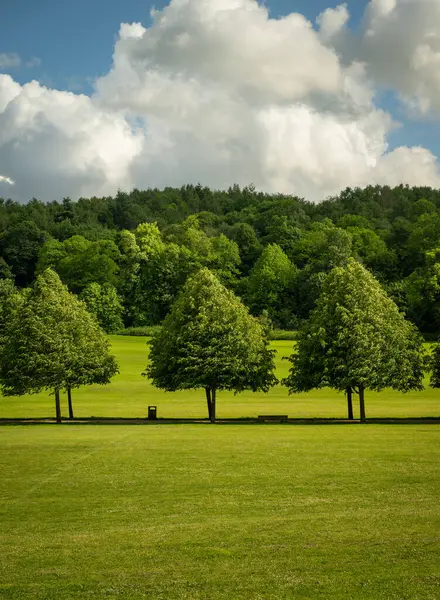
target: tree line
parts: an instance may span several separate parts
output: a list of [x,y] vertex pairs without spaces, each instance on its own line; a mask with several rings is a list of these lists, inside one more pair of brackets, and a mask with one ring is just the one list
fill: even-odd
[[[360,421],[366,422],[365,389],[378,390],[390,387],[404,392],[423,389],[424,370],[431,369],[431,386],[440,388],[440,343],[435,346],[431,356],[426,355],[421,334],[388,296],[376,278],[355,259],[349,258],[344,266],[333,267],[325,279],[316,305],[299,328],[297,345],[289,359],[292,365],[288,376],[280,382],[292,393],[327,386],[347,393],[348,418],[353,418],[352,393],[359,395]],[[143,375],[148,376],[156,387],[169,391],[202,388],[205,392],[209,419],[215,423],[218,390],[231,390],[237,393],[247,389],[266,392],[279,382],[275,375],[274,350],[269,348],[267,319],[253,316],[232,290],[228,289],[212,271],[204,267],[188,277],[162,324],[151,338],[149,362]],[[94,383],[105,384],[119,371],[116,361],[110,352],[109,343],[95,316],[83,301],[69,291],[52,269],[46,268],[30,287],[19,291],[9,279],[0,281],[0,386],[4,395],[19,395],[47,390],[54,391],[57,421],[61,423],[60,390],[66,390],[69,402],[69,416],[73,418],[71,389]]]
[[295,330],[310,316],[329,273],[334,267],[343,267],[351,257],[364,266],[376,277],[391,299],[424,334],[436,337],[440,332],[440,191],[425,187],[399,187],[373,186],[362,189],[347,189],[336,197],[314,204],[293,196],[264,194],[250,186],[220,191],[197,185],[178,188],[135,190],[112,197],[44,202],[34,199],[24,205],[0,198],[0,279],[11,280],[19,289],[27,289],[48,267],[56,272],[68,289],[82,299],[108,333],[130,326],[155,325],[164,321],[188,277],[207,267],[223,285],[240,297],[254,317],[265,313],[276,327]]

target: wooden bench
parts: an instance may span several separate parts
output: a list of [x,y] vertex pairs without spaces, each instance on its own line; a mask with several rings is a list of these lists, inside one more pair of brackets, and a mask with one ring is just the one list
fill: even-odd
[[259,421],[270,422],[280,422],[287,421],[288,419],[288,415],[258,415],[258,419]]

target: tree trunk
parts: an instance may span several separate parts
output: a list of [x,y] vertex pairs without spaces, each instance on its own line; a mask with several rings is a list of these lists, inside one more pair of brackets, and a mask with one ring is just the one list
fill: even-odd
[[352,393],[352,388],[350,387],[348,387],[346,391],[347,396],[348,414],[348,418],[349,420],[353,420],[353,412]]
[[212,421],[212,407],[211,392],[211,388],[207,387],[205,387],[206,398],[207,400],[208,416],[211,421]]
[[69,418],[72,419],[74,418],[71,395],[71,389],[69,386],[67,389],[68,402]]
[[61,415],[60,398],[60,394],[59,389],[55,389],[55,397],[56,415],[56,419],[57,423],[61,423]]
[[214,423],[216,419],[216,388],[212,388],[211,399],[211,414],[210,419],[212,423]]
[[364,387],[363,385],[359,385],[359,394],[360,414],[360,419],[361,423],[365,423],[366,421],[365,409],[364,392]]

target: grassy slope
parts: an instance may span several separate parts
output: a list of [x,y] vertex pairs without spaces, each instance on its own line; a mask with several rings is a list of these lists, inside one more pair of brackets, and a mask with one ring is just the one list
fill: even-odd
[[[152,387],[146,379],[140,376],[147,363],[146,338],[112,336],[113,349],[120,364],[121,372],[109,386],[94,386],[72,392],[76,416],[107,416],[146,417],[148,405],[158,405],[158,417],[207,417],[203,391],[199,390],[174,393],[165,393]],[[268,394],[243,393],[237,396],[227,392],[220,392],[218,398],[218,417],[249,417],[261,414],[287,414],[292,417],[346,417],[345,396],[327,389],[288,397],[286,388],[278,386]],[[405,395],[388,390],[379,394],[368,392],[366,396],[367,416],[380,417],[440,416],[440,391],[427,388],[423,391]],[[21,398],[0,398],[0,417],[50,417],[54,416],[53,397],[45,393]],[[293,346],[292,341],[279,341],[271,343],[277,350],[277,373],[280,378],[287,374],[289,363],[281,358],[290,354]],[[67,414],[66,404],[64,400],[64,414]]]
[[306,599],[351,600],[438,600],[440,593],[440,511],[439,502],[440,429],[437,425],[257,426],[164,425],[160,426],[91,426],[2,427],[0,433],[0,597],[6,599],[64,599],[261,600]]

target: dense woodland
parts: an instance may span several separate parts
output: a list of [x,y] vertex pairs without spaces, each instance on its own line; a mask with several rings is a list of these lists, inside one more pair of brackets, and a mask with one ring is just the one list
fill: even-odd
[[326,276],[333,267],[344,265],[353,256],[374,274],[388,293],[421,331],[434,337],[440,333],[440,190],[401,186],[394,188],[380,186],[345,190],[339,196],[314,204],[293,196],[264,194],[250,186],[219,191],[200,186],[189,185],[178,189],[171,188],[119,193],[114,197],[46,202],[34,199],[24,205],[0,198],[0,279],[13,279],[18,287],[25,288],[48,267],[53,268],[70,290],[82,298],[108,332],[130,326],[153,325],[161,323],[189,275],[206,266],[214,272],[222,283],[239,295],[254,315],[262,315],[276,327],[295,329],[309,314],[319,296]]

